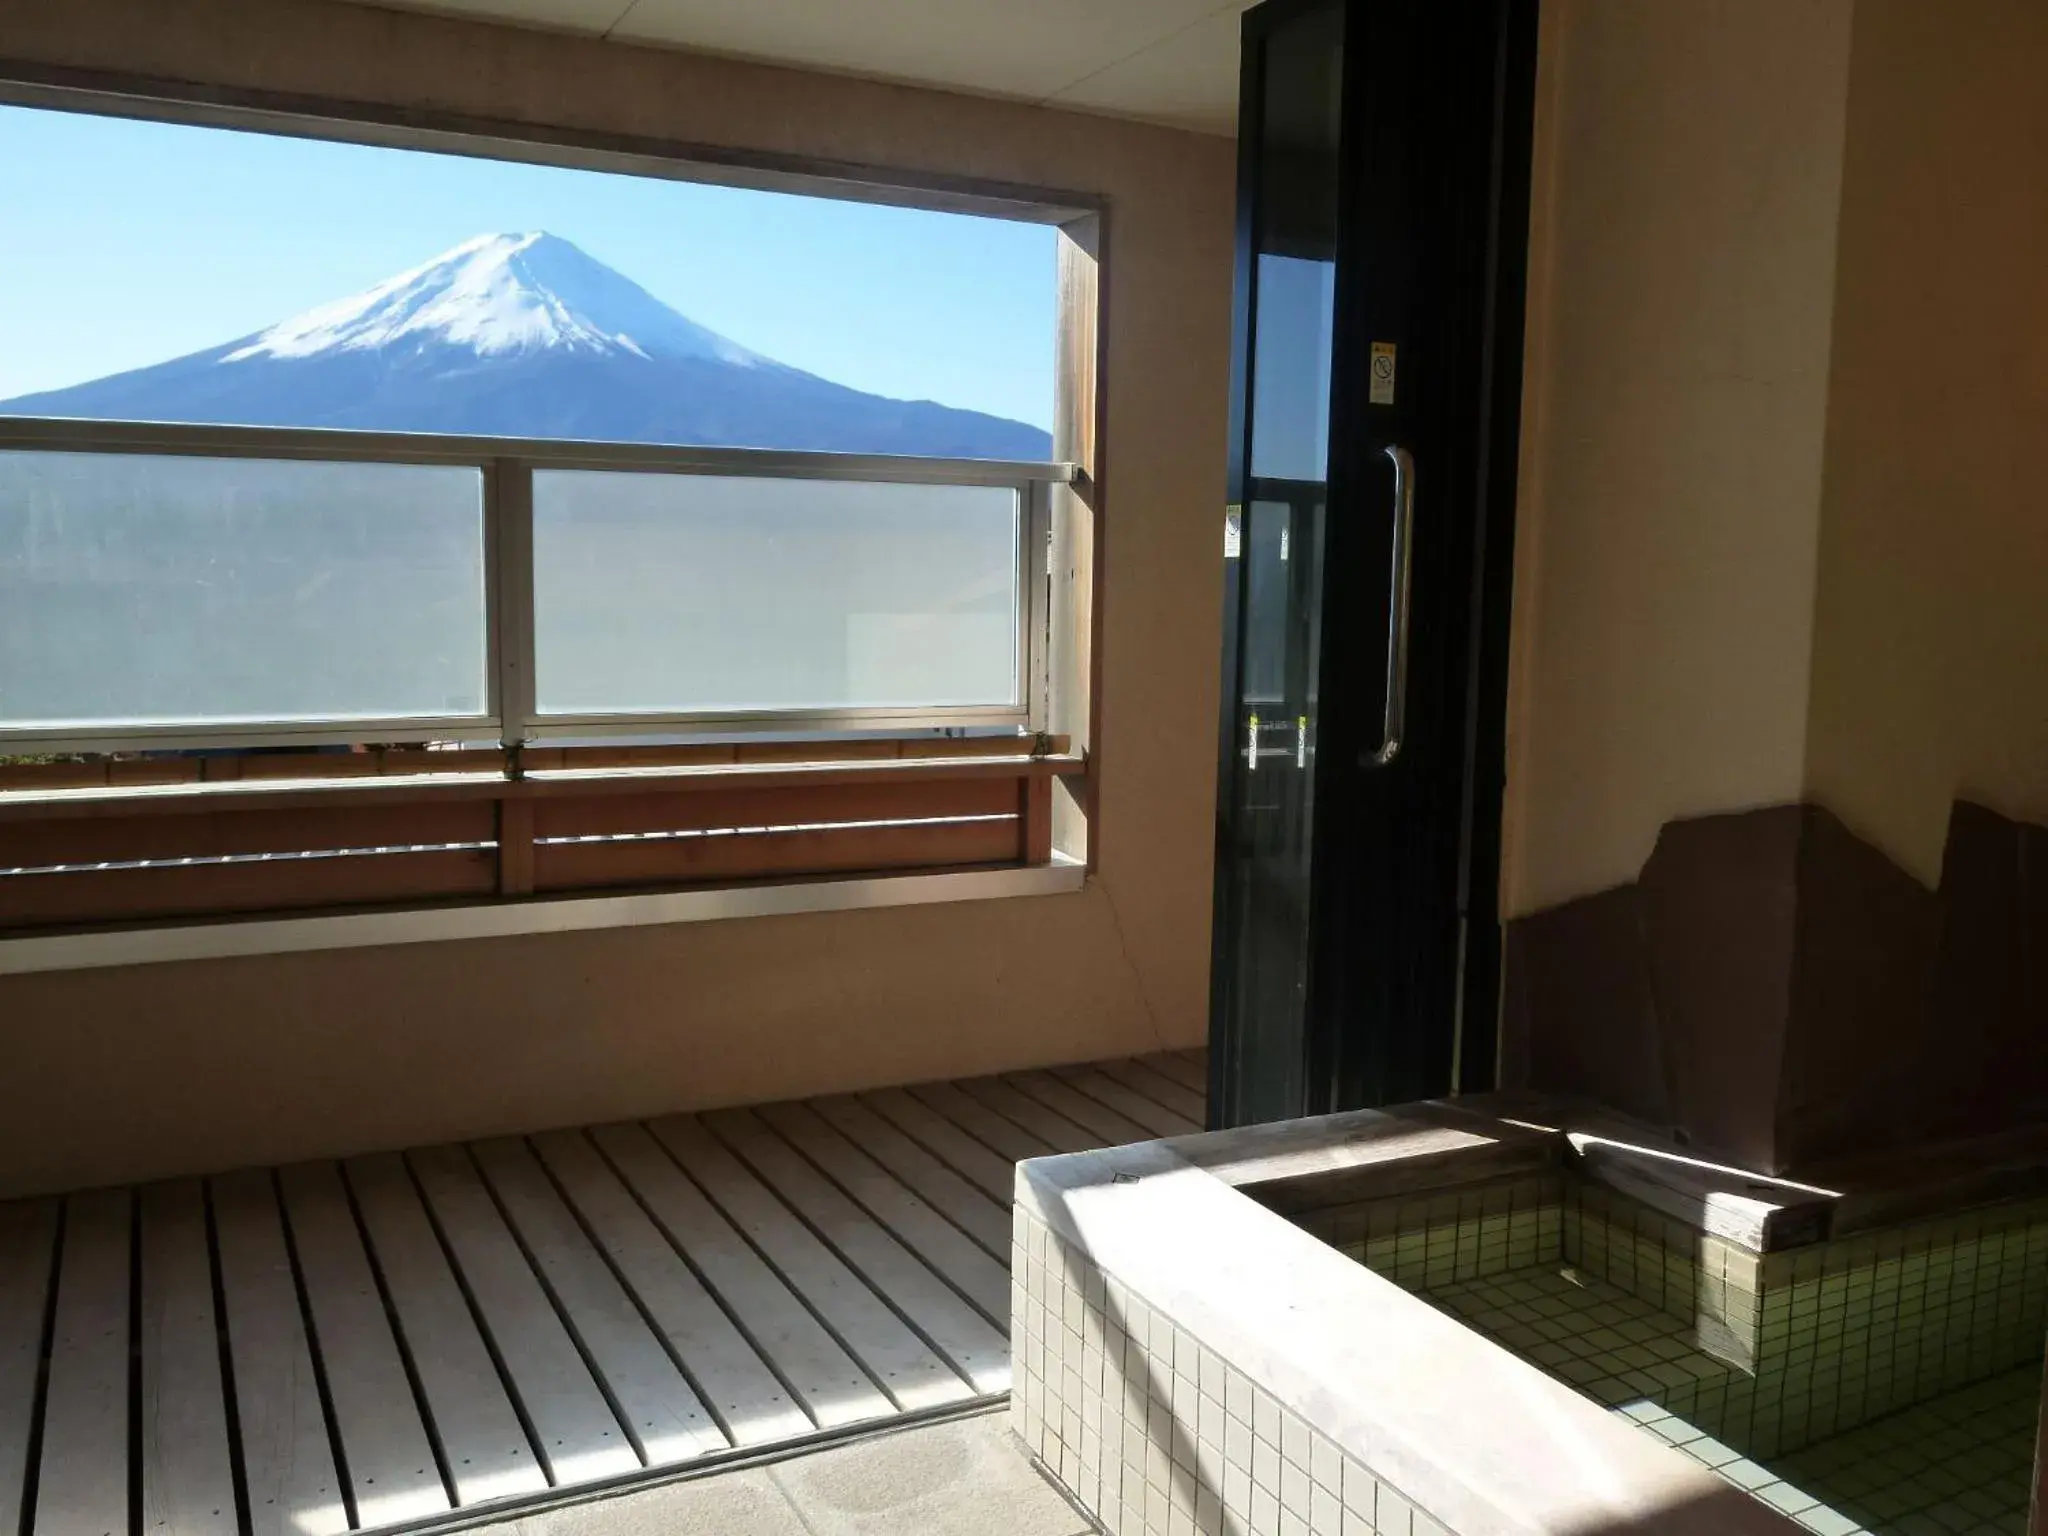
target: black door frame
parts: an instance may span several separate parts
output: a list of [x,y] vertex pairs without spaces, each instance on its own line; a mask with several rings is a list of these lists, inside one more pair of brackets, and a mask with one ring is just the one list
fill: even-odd
[[[1247,508],[1256,487],[1248,475],[1257,219],[1266,36],[1311,11],[1344,9],[1343,97],[1326,554],[1329,572],[1382,572],[1335,592],[1326,573],[1317,753],[1305,1059],[1299,1065],[1304,1114],[1490,1087],[1495,1084],[1501,964],[1498,889],[1538,0],[1270,0],[1244,16],[1229,500]],[[1433,606],[1418,605],[1409,678],[1410,709],[1438,727],[1383,770],[1360,770],[1379,738],[1386,657],[1390,600],[1385,544],[1393,515],[1388,445],[1411,446],[1419,463],[1417,575]],[[1213,1123],[1235,1123],[1234,1084],[1257,1063],[1257,1042],[1225,1024],[1224,896],[1232,837],[1219,783],[1217,928],[1210,1100]],[[1225,689],[1218,762],[1228,773],[1238,734],[1233,712],[1238,572],[1233,561],[1226,588]],[[1368,407],[1372,340],[1399,342],[1396,405]],[[1361,964],[1355,936],[1370,933],[1383,963]]]

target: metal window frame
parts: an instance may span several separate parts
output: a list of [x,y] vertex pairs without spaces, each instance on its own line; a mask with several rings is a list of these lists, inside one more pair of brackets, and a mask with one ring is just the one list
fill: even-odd
[[[234,459],[453,465],[478,468],[481,478],[488,708],[481,715],[18,728],[0,725],[0,750],[24,754],[163,750],[239,749],[425,739],[506,746],[564,739],[674,737],[763,733],[831,735],[888,731],[1046,730],[1049,714],[1047,658],[1051,591],[1047,557],[1052,487],[1075,479],[1071,464],[618,443],[0,417],[0,452],[122,453]],[[558,468],[756,478],[1009,487],[1018,494],[1018,622],[1016,702],[1010,705],[796,710],[643,712],[590,715],[540,714],[534,700],[533,473]]]

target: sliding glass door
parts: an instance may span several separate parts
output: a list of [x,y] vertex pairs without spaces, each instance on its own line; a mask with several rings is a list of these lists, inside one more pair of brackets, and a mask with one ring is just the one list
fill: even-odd
[[1435,6],[1415,0],[1271,0],[1245,16],[1230,503],[1224,525],[1225,593],[1212,1020],[1212,1114],[1219,1123],[1246,1123],[1490,1084],[1497,973],[1495,878],[1534,9],[1526,0]]

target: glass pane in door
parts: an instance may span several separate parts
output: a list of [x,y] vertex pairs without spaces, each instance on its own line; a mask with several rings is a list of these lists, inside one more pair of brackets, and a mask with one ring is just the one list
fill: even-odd
[[1296,12],[1257,43],[1261,98],[1252,215],[1254,250],[1249,315],[1246,439],[1238,445],[1240,514],[1226,547],[1225,724],[1220,790],[1215,980],[1221,1116],[1229,1124],[1299,1115],[1304,1106],[1311,846],[1335,284],[1342,7]]

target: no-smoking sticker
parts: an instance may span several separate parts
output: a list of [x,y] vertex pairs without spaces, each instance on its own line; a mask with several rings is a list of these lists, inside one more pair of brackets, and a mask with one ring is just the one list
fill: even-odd
[[1369,403],[1377,405],[1392,405],[1395,399],[1396,365],[1396,345],[1390,342],[1373,342],[1370,351]]

